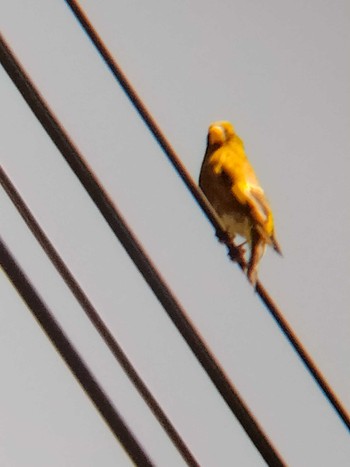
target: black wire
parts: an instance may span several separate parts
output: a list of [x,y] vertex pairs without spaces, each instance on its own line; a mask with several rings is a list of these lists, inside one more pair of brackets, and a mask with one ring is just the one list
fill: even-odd
[[[216,230],[218,237],[225,242],[229,252],[229,257],[237,261],[241,268],[245,271],[245,263],[241,253],[228,237],[218,217],[202,192],[189,175],[172,147],[138,95],[92,25],[84,12],[75,0],[65,0],[77,19],[111,71],[155,138],[204,212]],[[350,415],[308,353],[279,309],[260,282],[257,282],[256,291],[272,316],[299,356],[332,406],[346,426],[350,430]]]
[[31,109],[91,197],[112,230],[118,238],[136,266],[195,355],[232,412],[237,418],[258,450],[269,465],[283,466],[284,464],[278,452],[261,428],[218,363],[197,332],[184,311],[148,257],[107,194],[84,162],[77,149],[59,123],[55,118],[29,78],[11,52],[2,36],[0,36],[0,61]]
[[6,245],[0,237],[0,263],[8,277],[23,299],[26,304],[70,369],[113,433],[121,443],[131,459],[139,465],[151,466],[153,465],[149,458],[128,427],[85,363],[56,320],[51,312],[14,258]]
[[79,303],[84,310],[91,322],[122,367],[160,423],[188,465],[194,467],[199,465],[195,458],[153,396],[132,365],[103,320],[66,265],[35,219],[4,170],[0,166],[0,182],[6,192],[30,229]]

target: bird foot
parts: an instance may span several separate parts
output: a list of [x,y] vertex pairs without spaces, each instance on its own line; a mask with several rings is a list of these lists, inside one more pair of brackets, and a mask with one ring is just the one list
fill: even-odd
[[227,246],[228,250],[228,256],[233,262],[237,262],[244,266],[245,263],[244,256],[246,252],[244,245],[248,242],[246,241],[239,245],[234,245],[232,236],[230,236],[227,232],[223,231],[216,231],[216,237],[218,238],[219,242],[223,243]]
[[231,241],[230,245],[228,245],[229,251],[228,250],[228,255],[231,260],[235,262],[239,262],[240,264],[244,263],[244,256],[246,251],[244,247],[244,245],[247,243],[245,242],[239,245],[233,245]]
[[217,230],[216,232],[216,236],[220,243],[223,243],[227,245],[231,244],[232,240],[232,239],[228,234],[226,231]]

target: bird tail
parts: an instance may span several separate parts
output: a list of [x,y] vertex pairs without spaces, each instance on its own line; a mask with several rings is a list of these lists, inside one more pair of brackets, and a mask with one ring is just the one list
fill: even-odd
[[267,231],[266,232],[266,227],[261,226],[257,226],[257,230],[264,239],[267,244],[271,245],[276,252],[282,256],[283,256],[281,248],[275,237],[274,233],[273,232],[269,235]]
[[272,244],[272,245],[274,249],[279,255],[283,256],[282,251],[279,244],[276,239],[274,235],[274,233],[271,238]]

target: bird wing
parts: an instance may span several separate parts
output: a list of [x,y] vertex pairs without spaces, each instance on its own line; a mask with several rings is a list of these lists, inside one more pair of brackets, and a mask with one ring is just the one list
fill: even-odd
[[247,206],[249,210],[257,229],[266,242],[273,245],[276,251],[280,251],[278,246],[273,237],[273,218],[271,209],[252,167],[247,158],[242,141],[236,137],[234,142],[231,142],[224,147],[213,152],[210,157],[210,164],[214,173],[223,177],[231,187],[231,192],[235,200],[239,202],[242,206]]
[[255,173],[244,152],[243,144],[239,142],[240,144],[233,144],[223,151],[217,151],[213,156],[211,162],[215,173],[223,175],[230,180],[231,191],[236,200],[243,205],[248,205],[255,221],[264,226],[269,219],[271,211]]
[[236,135],[234,140],[229,142],[222,148],[208,152],[208,162],[215,174],[222,177],[231,190],[232,195],[235,201],[248,208],[250,214],[257,231],[268,244],[271,244],[276,251],[281,254],[280,248],[274,236],[274,225],[272,212],[268,202],[253,169],[246,156],[242,140],[241,141]]
[[235,198],[239,200],[241,204],[249,206],[251,214],[255,222],[256,222],[266,230],[267,230],[266,234],[268,234],[269,226],[268,227],[269,221],[272,222],[271,210],[267,202],[262,189],[259,185],[254,185],[250,183],[245,180],[241,180],[233,184],[231,189],[233,194]]
[[[245,204],[249,206],[251,214],[257,225],[257,230],[267,243],[271,244],[276,252],[282,255],[281,249],[274,235],[274,224],[272,211],[267,201],[262,188],[258,185],[254,185],[249,183],[245,183],[244,186],[239,187],[238,189],[244,191]],[[232,186],[232,191],[236,190],[237,192],[237,187]]]

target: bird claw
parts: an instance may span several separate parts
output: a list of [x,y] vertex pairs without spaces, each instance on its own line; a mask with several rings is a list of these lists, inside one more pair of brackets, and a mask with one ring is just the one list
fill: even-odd
[[228,255],[231,260],[235,262],[243,263],[244,261],[245,250],[244,246],[246,242],[240,245],[233,245],[232,242],[231,243],[228,247],[229,248]]
[[231,243],[232,239],[231,238],[226,231],[221,230],[217,230],[215,234],[220,243],[223,243],[227,245]]
[[239,262],[245,270],[245,262],[244,258],[246,251],[244,245],[248,242],[245,241],[239,245],[235,245],[233,242],[233,238],[225,231],[216,231],[216,237],[218,238],[219,242],[223,243],[227,246],[228,250],[228,257],[234,262]]

